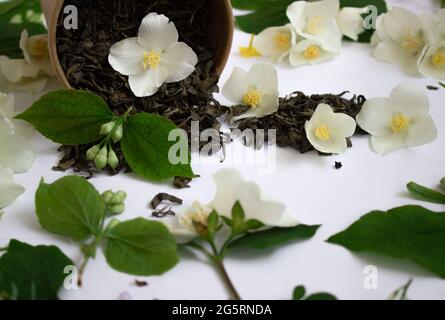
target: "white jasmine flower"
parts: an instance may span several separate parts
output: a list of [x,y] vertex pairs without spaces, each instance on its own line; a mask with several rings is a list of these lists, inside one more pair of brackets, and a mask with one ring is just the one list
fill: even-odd
[[23,187],[13,182],[13,173],[11,169],[7,168],[0,167],[0,210],[5,208],[14,202],[25,190]]
[[259,221],[268,227],[291,227],[300,224],[295,218],[287,214],[285,204],[279,202],[271,199],[264,195],[257,183],[245,181],[239,172],[233,169],[224,169],[219,171],[213,176],[217,189],[215,197],[209,206],[215,210],[219,214],[227,217],[231,217],[232,209],[236,202],[240,202],[245,212],[246,220],[254,219]]
[[110,48],[109,62],[113,69],[124,75],[128,75],[130,88],[137,97],[153,96],[164,83],[177,82],[183,80],[193,73],[198,60],[197,56],[191,48],[186,44],[182,42],[178,42],[178,32],[173,22],[170,22],[166,16],[155,13],[150,13],[144,18],[140,27],[138,37],[129,38],[117,43]]
[[387,62],[398,64],[402,67],[405,72],[416,75],[418,71],[417,63],[423,51],[426,44],[425,33],[422,22],[419,16],[405,9],[396,7],[388,12],[380,16],[377,21],[376,31],[377,35],[374,36],[373,43],[375,45],[374,56],[378,59]]
[[183,212],[177,214],[177,216],[173,219],[165,220],[163,221],[178,243],[186,243],[198,237],[198,234],[196,230],[196,224],[199,224],[203,226],[207,226],[207,221],[209,216],[213,210],[209,207],[201,204],[200,202],[196,201],[192,207]]
[[340,50],[342,35],[336,20],[340,7],[339,0],[324,0],[322,1],[311,2],[303,1],[296,1],[289,6],[287,10],[287,15],[297,34],[307,39],[320,43],[325,50],[334,51]]
[[0,94],[0,167],[8,167],[12,169],[14,173],[20,173],[28,171],[34,162],[35,160],[35,154],[32,149],[30,140],[32,131],[29,126],[22,121],[18,120],[11,120],[14,115],[14,107],[15,101],[13,95]]
[[422,16],[423,23],[426,27],[426,38],[428,39],[428,43],[423,52],[421,57],[418,61],[419,72],[424,76],[428,76],[445,81],[445,9],[441,9],[435,16]]
[[222,92],[226,98],[237,104],[247,105],[251,108],[244,114],[234,118],[235,121],[246,118],[253,117],[260,118],[272,114],[278,110],[279,104],[278,79],[277,71],[272,65],[266,64],[256,64],[247,72],[242,69],[235,67],[229,79],[223,87]]
[[306,122],[305,127],[307,137],[309,141],[315,149],[321,152],[331,154],[329,153],[339,154],[345,152],[347,149],[347,140],[345,139],[354,135],[356,128],[356,123],[354,119],[348,115],[341,113],[334,113],[333,109],[328,104],[320,104],[315,111],[310,120]]
[[24,30],[21,35],[20,42],[20,47],[24,55],[26,62],[31,65],[35,66],[41,70],[48,75],[52,76],[56,73],[54,73],[49,55],[48,42],[48,35],[38,35],[30,37],[28,31]]
[[437,137],[437,129],[433,120],[429,112],[429,103],[424,91],[418,87],[407,84],[401,84],[394,89],[389,98],[381,98],[371,99],[365,102],[361,111],[357,116],[357,122],[360,127],[372,135],[371,140],[371,145],[374,151],[379,154],[384,155],[392,151],[405,147],[413,147],[423,145],[434,141]]
[[344,35],[357,42],[359,35],[365,31],[364,24],[364,18],[361,16],[366,12],[366,8],[362,8],[344,7],[340,11],[337,17],[337,22],[340,29],[343,34]]
[[259,34],[256,39],[256,47],[263,56],[267,56],[271,58],[275,63],[279,63],[287,56],[288,56],[293,46],[296,42],[297,36],[291,24],[280,27],[271,27],[266,29]]
[[322,46],[318,43],[312,40],[307,39],[298,42],[291,51],[290,56],[290,62],[292,66],[298,66],[306,64],[313,64],[325,61],[334,58],[338,53],[324,50]]

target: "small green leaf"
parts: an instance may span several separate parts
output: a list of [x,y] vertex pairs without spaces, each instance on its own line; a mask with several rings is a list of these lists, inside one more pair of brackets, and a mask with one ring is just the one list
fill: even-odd
[[172,164],[169,159],[169,152],[175,142],[169,141],[169,135],[171,131],[177,129],[175,125],[167,119],[157,115],[145,113],[140,113],[129,118],[124,129],[124,136],[122,142],[122,148],[125,158],[133,171],[137,174],[146,179],[160,181],[177,176],[193,178],[194,174],[190,166],[190,153],[188,153],[188,164]]
[[324,301],[337,300],[337,299],[334,295],[327,293],[317,293],[313,294],[304,299],[305,300],[311,300]]
[[219,217],[217,212],[213,210],[209,216],[207,220],[208,220],[207,222],[209,230],[213,230],[214,231],[217,229],[219,220]]
[[[441,82],[439,82],[439,85],[444,88],[445,88],[445,83]],[[445,1],[445,0],[442,0],[444,1]],[[443,7],[444,7],[444,6],[443,5]]]
[[269,6],[282,2],[283,4],[287,2],[291,3],[290,1],[282,0],[233,0],[231,1],[233,8],[243,10],[256,10],[268,7]]
[[245,217],[245,213],[239,201],[237,201],[234,205],[232,209],[231,215],[232,217],[232,231],[234,235],[237,235],[242,233],[245,231],[244,227]]
[[119,223],[106,232],[105,236],[106,240],[106,244],[105,255],[108,263],[112,268],[125,273],[140,276],[144,276],[159,275],[167,271],[175,266],[179,259],[177,253],[177,246],[173,237],[162,223],[141,218]]
[[249,234],[236,240],[230,244],[230,248],[237,248],[266,249],[274,248],[297,240],[308,239],[314,236],[320,225],[309,226],[300,224],[295,227],[285,228],[274,228]]
[[85,179],[77,176],[67,176],[51,184],[46,184],[42,181],[36,193],[36,211],[40,224],[45,230],[68,237],[76,241],[84,240],[93,235],[99,234],[105,213],[105,204],[97,190]]
[[445,204],[445,194],[429,188],[427,188],[418,184],[414,182],[410,182],[407,186],[408,191],[416,198],[420,200],[428,202],[441,204]]
[[259,221],[254,219],[249,219],[251,220],[246,221],[244,225],[246,231],[256,230],[261,228],[265,226],[264,225],[263,223]]
[[340,245],[352,251],[362,252],[363,251],[370,251],[396,258],[410,260],[440,276],[441,278],[445,278],[445,234],[445,213],[437,213],[418,206],[406,206],[393,209],[387,212],[377,211],[372,212],[364,216],[345,230],[329,238],[327,242]]
[[0,257],[0,298],[7,299],[30,300],[58,300],[58,292],[63,284],[65,278],[64,269],[68,266],[73,265],[73,262],[67,257],[56,246],[38,246],[34,247],[16,240],[11,240],[6,253]]
[[305,296],[306,292],[306,290],[304,286],[298,286],[294,289],[293,294],[293,300],[300,300]]
[[113,115],[106,103],[102,98],[89,92],[73,90],[60,90],[48,93],[42,97],[23,113],[17,116],[16,119],[24,120],[28,122],[38,131],[46,137],[56,143],[71,145],[78,145],[90,143],[100,140],[103,136],[100,133],[101,126],[113,119]]

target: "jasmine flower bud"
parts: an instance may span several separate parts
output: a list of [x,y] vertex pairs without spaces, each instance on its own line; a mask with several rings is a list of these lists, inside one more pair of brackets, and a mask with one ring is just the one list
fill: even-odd
[[109,203],[112,205],[116,205],[123,204],[127,197],[127,194],[123,191],[117,191],[112,198]]
[[112,137],[113,142],[116,143],[122,140],[123,134],[123,126],[122,124],[117,127],[117,128],[113,133],[111,139]]
[[118,215],[122,214],[125,210],[125,205],[123,204],[118,204],[113,206],[108,209],[108,212],[113,215]]
[[113,129],[115,125],[115,121],[112,121],[105,124],[103,124],[100,130],[100,134],[103,135],[108,135]]
[[105,145],[99,152],[95,159],[95,164],[97,169],[102,170],[107,166],[108,160],[108,149]]
[[107,205],[110,204],[111,201],[115,194],[115,193],[110,190],[108,190],[101,195],[101,196],[104,201]]
[[119,163],[118,157],[117,157],[116,153],[112,150],[110,150],[108,154],[107,162],[110,167],[114,170],[116,169]]
[[119,224],[120,224],[120,221],[117,219],[112,219],[107,226],[105,230],[107,231],[115,227]]
[[443,190],[445,190],[445,177],[441,179],[440,184],[440,185]]
[[95,160],[95,159],[98,154],[100,150],[100,146],[99,145],[95,145],[87,151],[86,156],[87,160],[91,161]]

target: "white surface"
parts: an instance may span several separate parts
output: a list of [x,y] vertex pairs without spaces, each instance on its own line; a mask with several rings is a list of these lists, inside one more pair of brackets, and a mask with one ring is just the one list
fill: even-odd
[[[333,157],[320,157],[315,153],[302,155],[290,149],[277,150],[277,171],[272,175],[258,175],[254,165],[237,166],[247,179],[259,182],[267,193],[279,200],[287,203],[290,211],[306,224],[323,224],[322,228],[312,240],[287,246],[281,249],[255,255],[232,256],[226,261],[227,269],[242,297],[246,299],[289,299],[295,285],[304,284],[309,292],[328,291],[343,299],[386,299],[392,291],[403,284],[411,277],[416,278],[408,295],[414,299],[445,299],[445,283],[431,274],[410,263],[368,254],[353,254],[341,247],[325,243],[328,237],[342,230],[367,212],[376,209],[388,209],[405,204],[417,203],[437,211],[444,207],[417,202],[409,198],[405,191],[405,185],[410,179],[433,187],[445,173],[445,90],[437,91],[427,91],[433,115],[439,129],[439,139],[430,145],[410,150],[403,150],[382,158],[370,151],[367,138],[353,138],[354,147],[344,155]],[[345,43],[342,53],[336,60],[313,66],[291,69],[285,65],[279,65],[280,89],[282,95],[298,90],[308,93],[339,93],[346,90],[371,98],[385,96],[400,82],[409,80],[423,87],[438,84],[434,79],[413,78],[403,74],[397,66],[377,62],[371,56],[371,48],[366,45]],[[133,285],[135,277],[121,274],[108,267],[100,250],[97,258],[88,265],[84,278],[84,286],[81,290],[61,292],[64,299],[116,299],[122,291],[128,291],[134,299],[226,299],[227,294],[215,271],[207,264],[182,253],[180,264],[162,277],[146,278],[150,285],[142,289]],[[50,170],[59,158],[57,146],[39,136],[34,140],[39,159],[29,173],[16,176],[16,180],[28,189],[7,211],[0,223],[0,246],[5,245],[12,237],[34,244],[56,244],[76,262],[81,261],[78,246],[46,232],[39,227],[34,211],[34,193],[42,175],[48,183],[64,175]],[[148,183],[131,176],[121,175],[115,177],[99,176],[91,181],[101,191],[108,189],[125,189],[129,194],[126,213],[120,218],[125,220],[140,216],[149,217],[148,203],[157,192],[170,192],[185,199],[187,205],[197,199],[205,203],[212,199],[215,188],[210,175],[223,167],[232,167],[228,162],[220,165],[196,164],[194,170],[203,177],[194,182],[191,189],[177,191],[168,186]],[[237,53],[239,46],[247,44],[249,36],[236,31],[233,53],[221,80],[223,84],[234,66],[249,68],[253,63],[267,61],[264,59],[241,59]],[[379,271],[379,290],[364,290],[364,267],[371,264],[376,265]],[[432,12],[438,8],[434,1],[410,1],[409,7],[420,12],[426,10]],[[27,107],[33,98],[18,94],[18,106]],[[343,161],[344,167],[340,170],[333,170],[334,161]],[[405,5],[406,1],[400,0],[391,3]],[[246,150],[237,144],[239,152]]]

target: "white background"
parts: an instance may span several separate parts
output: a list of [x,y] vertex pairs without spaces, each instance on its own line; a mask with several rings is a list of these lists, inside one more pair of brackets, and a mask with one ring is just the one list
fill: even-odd
[[[149,217],[148,201],[158,192],[170,192],[184,199],[187,206],[197,199],[206,204],[212,199],[215,189],[211,175],[222,167],[237,167],[247,179],[258,182],[269,195],[288,204],[288,210],[305,224],[322,224],[322,227],[313,239],[284,247],[278,250],[254,254],[245,252],[231,257],[226,261],[227,269],[242,297],[246,299],[289,299],[295,285],[304,284],[309,292],[328,291],[343,299],[385,299],[412,276],[415,280],[408,295],[414,299],[445,299],[445,282],[409,262],[380,257],[372,254],[353,254],[341,247],[325,243],[328,237],[344,229],[361,216],[374,209],[387,209],[406,204],[420,204],[434,210],[444,210],[440,205],[430,205],[412,200],[404,189],[410,179],[429,186],[436,186],[441,177],[445,175],[445,104],[445,90],[427,91],[433,115],[439,130],[439,139],[430,145],[410,150],[402,150],[384,157],[375,154],[369,149],[367,137],[353,139],[354,147],[342,156],[320,157],[314,152],[304,156],[290,149],[278,150],[276,171],[271,175],[258,175],[254,165],[209,164],[195,164],[194,171],[203,177],[195,180],[191,189],[177,191],[167,185],[147,183],[135,177],[121,174],[115,177],[97,176],[92,181],[98,190],[123,189],[128,192],[127,209],[120,219],[125,220],[140,216]],[[297,90],[307,93],[339,93],[345,90],[364,95],[369,98],[387,96],[394,87],[403,81],[411,81],[422,87],[437,85],[436,80],[408,77],[396,66],[378,62],[371,55],[372,50],[368,45],[345,43],[341,55],[335,60],[317,65],[292,69],[285,64],[278,66],[281,94],[285,95]],[[100,249],[97,258],[87,266],[84,278],[84,287],[76,291],[61,291],[63,299],[117,299],[122,292],[127,292],[135,299],[227,299],[227,294],[216,272],[204,261],[200,261],[188,254],[182,252],[180,265],[161,277],[146,278],[149,284],[146,288],[138,288],[133,284],[136,277],[119,273],[108,267]],[[56,244],[76,262],[80,262],[81,256],[77,245],[41,230],[34,212],[34,193],[41,177],[50,183],[64,175],[50,169],[58,160],[57,146],[37,135],[33,142],[39,158],[29,173],[15,176],[16,181],[26,187],[26,192],[13,206],[9,207],[0,223],[0,246],[6,245],[11,237],[34,244]],[[236,31],[231,58],[221,79],[222,85],[235,65],[249,69],[253,63],[268,61],[263,58],[243,59],[238,54],[238,48],[248,43],[249,35]],[[391,0],[392,4],[408,7],[417,12],[433,12],[438,9],[438,1],[430,0]],[[379,290],[364,290],[364,267],[371,264],[378,267]],[[18,107],[24,108],[37,98],[18,94]],[[344,167],[340,170],[333,169],[334,161],[343,161]],[[244,153],[246,149],[236,143],[237,150]]]

